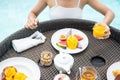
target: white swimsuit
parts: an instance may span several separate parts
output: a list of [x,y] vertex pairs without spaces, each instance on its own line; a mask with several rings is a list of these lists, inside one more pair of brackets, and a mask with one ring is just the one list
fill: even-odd
[[57,19],[70,18],[81,19],[82,15],[82,10],[79,6],[80,2],[80,0],[78,0],[78,4],[77,7],[72,8],[68,8],[64,7],[58,5],[57,2],[57,0],[55,0],[55,3],[56,5],[51,8],[50,9],[50,18],[53,19]]

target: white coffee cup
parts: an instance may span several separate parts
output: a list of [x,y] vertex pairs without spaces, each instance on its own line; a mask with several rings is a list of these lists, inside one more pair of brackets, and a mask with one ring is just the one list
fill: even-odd
[[53,80],[70,80],[69,76],[65,74],[57,74]]

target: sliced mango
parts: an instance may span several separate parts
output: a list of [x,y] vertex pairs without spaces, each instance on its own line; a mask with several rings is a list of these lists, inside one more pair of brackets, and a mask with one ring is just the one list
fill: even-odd
[[8,69],[7,67],[5,71],[6,77],[10,77],[14,76],[17,72],[15,68],[13,67],[9,67]]
[[69,49],[73,49],[77,48],[78,43],[78,39],[74,36],[73,35],[69,35],[67,39],[67,45]]
[[17,72],[14,77],[14,80],[26,80],[27,76],[23,73],[21,72]]

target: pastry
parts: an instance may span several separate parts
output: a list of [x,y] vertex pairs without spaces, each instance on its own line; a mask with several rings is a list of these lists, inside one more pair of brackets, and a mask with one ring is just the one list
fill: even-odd
[[115,80],[120,80],[120,74],[118,74],[115,78]]
[[13,80],[14,76],[17,72],[17,69],[13,66],[8,66],[4,68],[2,72],[2,79],[0,80]]
[[18,72],[16,68],[13,66],[8,66],[4,68],[2,72],[2,76],[1,80],[26,80],[27,76],[23,73],[22,72]]
[[120,75],[120,69],[116,69],[118,70],[113,70],[112,72],[115,78],[119,73]]

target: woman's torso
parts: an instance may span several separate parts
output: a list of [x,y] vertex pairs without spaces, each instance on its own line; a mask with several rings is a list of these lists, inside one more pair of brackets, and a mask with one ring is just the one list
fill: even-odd
[[[50,9],[50,18],[53,19],[57,19],[70,18],[81,19],[82,15],[82,8],[81,10],[80,5],[81,1],[79,0],[73,0],[76,2],[72,3],[74,2],[65,2],[65,1],[65,0],[58,0],[54,0],[54,4],[55,2],[54,7],[53,5]],[[66,0],[66,1],[69,1],[71,0]]]

